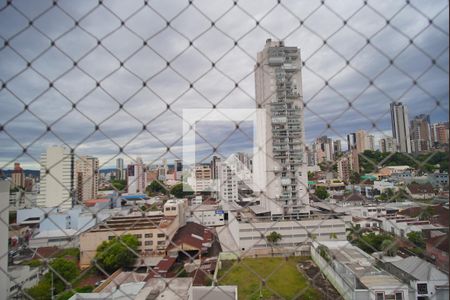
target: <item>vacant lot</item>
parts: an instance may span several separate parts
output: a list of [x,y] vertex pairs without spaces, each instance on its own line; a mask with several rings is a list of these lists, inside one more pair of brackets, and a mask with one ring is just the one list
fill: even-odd
[[219,284],[224,285],[238,285],[239,299],[260,299],[261,294],[263,299],[320,299],[320,293],[309,285],[308,280],[298,271],[296,266],[301,259],[297,257],[291,257],[287,259],[278,257],[274,258],[246,258],[240,261],[224,261],[222,267],[218,275]]

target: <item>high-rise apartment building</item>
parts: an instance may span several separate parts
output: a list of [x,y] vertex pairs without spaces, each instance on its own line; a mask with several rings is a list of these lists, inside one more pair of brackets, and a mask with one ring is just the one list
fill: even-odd
[[335,140],[333,141],[333,145],[334,153],[337,154],[338,154],[342,152],[342,147],[341,140]]
[[359,130],[355,133],[356,139],[356,149],[358,153],[361,153],[369,149],[368,144],[368,136],[366,131],[364,130]]
[[396,141],[397,151],[405,153],[411,153],[411,147],[409,127],[408,111],[406,106],[405,106],[400,102],[394,102],[390,104],[391,116],[392,131],[393,137]]
[[146,168],[141,158],[139,157],[138,157],[135,164],[132,164],[128,165],[127,170],[127,181],[128,193],[144,193],[147,185],[147,181]]
[[25,178],[23,170],[20,165],[21,164],[17,162],[15,163],[14,164],[14,168],[11,175],[11,183],[13,188],[23,188],[25,185]]
[[431,140],[433,144],[446,145],[450,144],[449,143],[449,124],[448,122],[445,122],[441,123],[437,123],[433,124],[430,126],[431,136]]
[[226,161],[218,164],[218,176],[217,180],[218,186],[218,193],[220,201],[227,203],[234,202],[238,201],[238,179],[236,173],[231,166],[227,165]]
[[415,117],[411,122],[410,132],[411,136],[412,150],[414,152],[421,152],[430,150],[431,146],[430,118],[430,116],[422,114]]
[[384,153],[389,152],[395,152],[396,148],[395,147],[395,140],[391,137],[384,137],[379,140],[380,150],[380,151]]
[[180,181],[181,181],[182,177],[182,173],[183,169],[182,160],[178,159],[176,160],[175,161],[175,180]]
[[63,147],[57,146],[54,146],[47,148],[46,152],[41,155],[40,166],[41,164],[40,177],[40,192],[37,199],[37,205],[41,207],[58,207],[62,211],[72,208],[73,204],[74,178],[74,154],[69,150]]
[[307,190],[307,158],[305,154],[305,144],[302,90],[302,84],[300,50],[296,47],[286,47],[282,41],[273,41],[268,39],[263,50],[257,54],[257,63],[255,67],[255,83],[256,101],[257,107],[265,110],[257,112],[257,121],[256,140],[259,151],[254,155],[253,172],[255,184],[261,189],[260,198],[264,210],[270,212],[273,218],[299,216],[304,214],[309,215],[309,196]]
[[80,156],[76,161],[75,165],[76,187],[76,199],[78,202],[80,204],[87,200],[96,199],[98,194],[99,180],[99,162],[98,158],[89,156]]
[[375,151],[375,136],[373,135],[368,135],[367,138],[367,150]]
[[126,180],[126,171],[124,167],[124,160],[121,158],[117,158],[116,161],[116,169],[115,174],[116,180]]
[[347,139],[348,151],[350,151],[355,148],[356,148],[356,133],[351,133],[347,135]]

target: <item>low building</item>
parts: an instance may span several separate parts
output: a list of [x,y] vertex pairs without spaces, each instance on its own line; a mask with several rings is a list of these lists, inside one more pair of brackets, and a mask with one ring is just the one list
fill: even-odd
[[347,241],[324,241],[322,242],[313,242],[311,249],[311,256],[313,260],[325,276],[333,285],[345,300],[362,299],[378,300],[385,299],[393,299],[398,300],[411,299],[408,285],[402,282],[387,272],[375,267],[375,259],[363,251],[359,248],[352,245]]
[[201,258],[203,254],[207,253],[212,244],[214,237],[214,235],[212,231],[206,227],[196,223],[189,222],[183,226],[179,228],[169,243],[168,242],[167,251],[168,255],[172,257],[177,257],[180,251],[181,252],[194,258]]
[[210,205],[204,204],[200,205],[191,207],[189,220],[192,222],[198,223],[205,226],[220,226],[224,225],[226,220],[225,216],[229,215],[224,211],[220,205]]
[[84,268],[88,267],[95,256],[97,248],[102,242],[110,240],[123,234],[130,234],[135,235],[140,243],[138,250],[144,255],[159,255],[164,254],[169,242],[172,238],[179,227],[184,225],[185,221],[185,201],[169,200],[164,204],[164,213],[160,212],[134,213],[124,216],[114,216],[108,219],[103,223],[85,232],[80,235],[80,267]]
[[384,269],[409,285],[415,294],[415,299],[421,300],[422,299],[449,299],[449,280],[448,275],[439,270],[430,263],[416,256],[411,256],[400,260],[391,262],[384,264]]
[[30,288],[37,284],[40,279],[43,276],[39,267],[31,268],[30,266],[22,265],[15,266],[8,266],[8,275],[10,276],[9,287],[9,299],[15,299],[16,294],[21,295],[22,293],[21,291],[24,289]]
[[426,254],[433,259],[436,266],[447,272],[449,271],[449,240],[448,233],[440,236],[432,237],[426,241]]
[[228,230],[240,251],[249,252],[255,250],[261,253],[265,250],[268,254],[271,250],[271,246],[267,241],[265,237],[273,231],[280,233],[282,237],[280,241],[276,244],[276,248],[281,248],[285,250],[302,251],[301,246],[313,240],[323,241],[334,240],[346,240],[345,223],[343,219],[331,219],[325,218],[321,219],[287,220],[273,221],[254,218],[254,216],[242,213],[238,214],[230,211],[229,214]]
[[216,300],[238,300],[238,290],[237,286],[194,286],[190,288],[189,296],[189,300],[209,300],[207,299]]
[[408,185],[407,184],[406,191],[411,197],[412,198],[417,200],[424,199],[432,199],[435,195],[433,187],[430,183],[422,184],[416,183],[412,183]]

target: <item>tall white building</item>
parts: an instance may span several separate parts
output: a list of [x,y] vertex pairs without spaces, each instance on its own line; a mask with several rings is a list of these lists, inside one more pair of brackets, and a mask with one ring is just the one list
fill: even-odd
[[116,170],[115,179],[118,180],[125,180],[126,178],[126,171],[124,167],[124,160],[121,158],[117,158],[116,161]]
[[128,193],[144,193],[147,185],[147,178],[145,165],[140,157],[138,157],[135,164],[132,164],[128,165],[128,171],[127,169],[128,178],[127,176]]
[[40,166],[41,164],[40,175],[40,192],[37,199],[37,205],[41,207],[58,207],[61,211],[69,209],[72,207],[74,184],[74,155],[66,148],[59,146],[54,146],[47,148],[46,152],[41,155]]
[[395,142],[393,138],[389,137],[384,137],[386,138],[381,138],[379,141],[380,147],[380,151],[384,153],[387,152],[395,152],[396,148],[395,147]]
[[225,202],[234,202],[238,201],[238,183],[237,176],[235,172],[232,167],[223,162],[218,164],[218,177],[217,181],[218,185],[218,192],[220,201]]
[[394,102],[390,104],[391,114],[392,134],[397,143],[397,151],[405,153],[411,153],[411,147],[409,127],[408,112],[407,107],[400,102]]
[[99,162],[98,158],[89,156],[81,156],[75,163],[76,189],[76,198],[79,203],[81,203],[84,201],[97,198],[99,181]]
[[302,86],[300,50],[296,47],[286,47],[282,41],[274,41],[268,39],[263,50],[257,54],[257,64],[255,68],[255,87],[257,108],[265,109],[257,113],[256,127],[256,140],[259,151],[255,154],[253,166],[254,180],[260,190],[260,198],[263,209],[271,213],[272,218],[288,217],[309,214],[309,196],[307,190],[307,158],[305,153],[302,92]]

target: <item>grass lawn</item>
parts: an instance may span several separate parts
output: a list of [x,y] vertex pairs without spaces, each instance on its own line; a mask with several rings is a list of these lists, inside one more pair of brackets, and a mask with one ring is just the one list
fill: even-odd
[[240,261],[222,261],[222,268],[218,274],[219,285],[238,285],[239,299],[261,299],[260,294],[261,278],[266,280],[262,290],[263,299],[320,299],[320,293],[309,285],[308,279],[298,271],[296,265],[302,259],[298,257],[290,257],[287,261],[283,258],[279,257],[271,257],[267,258],[246,258]]

